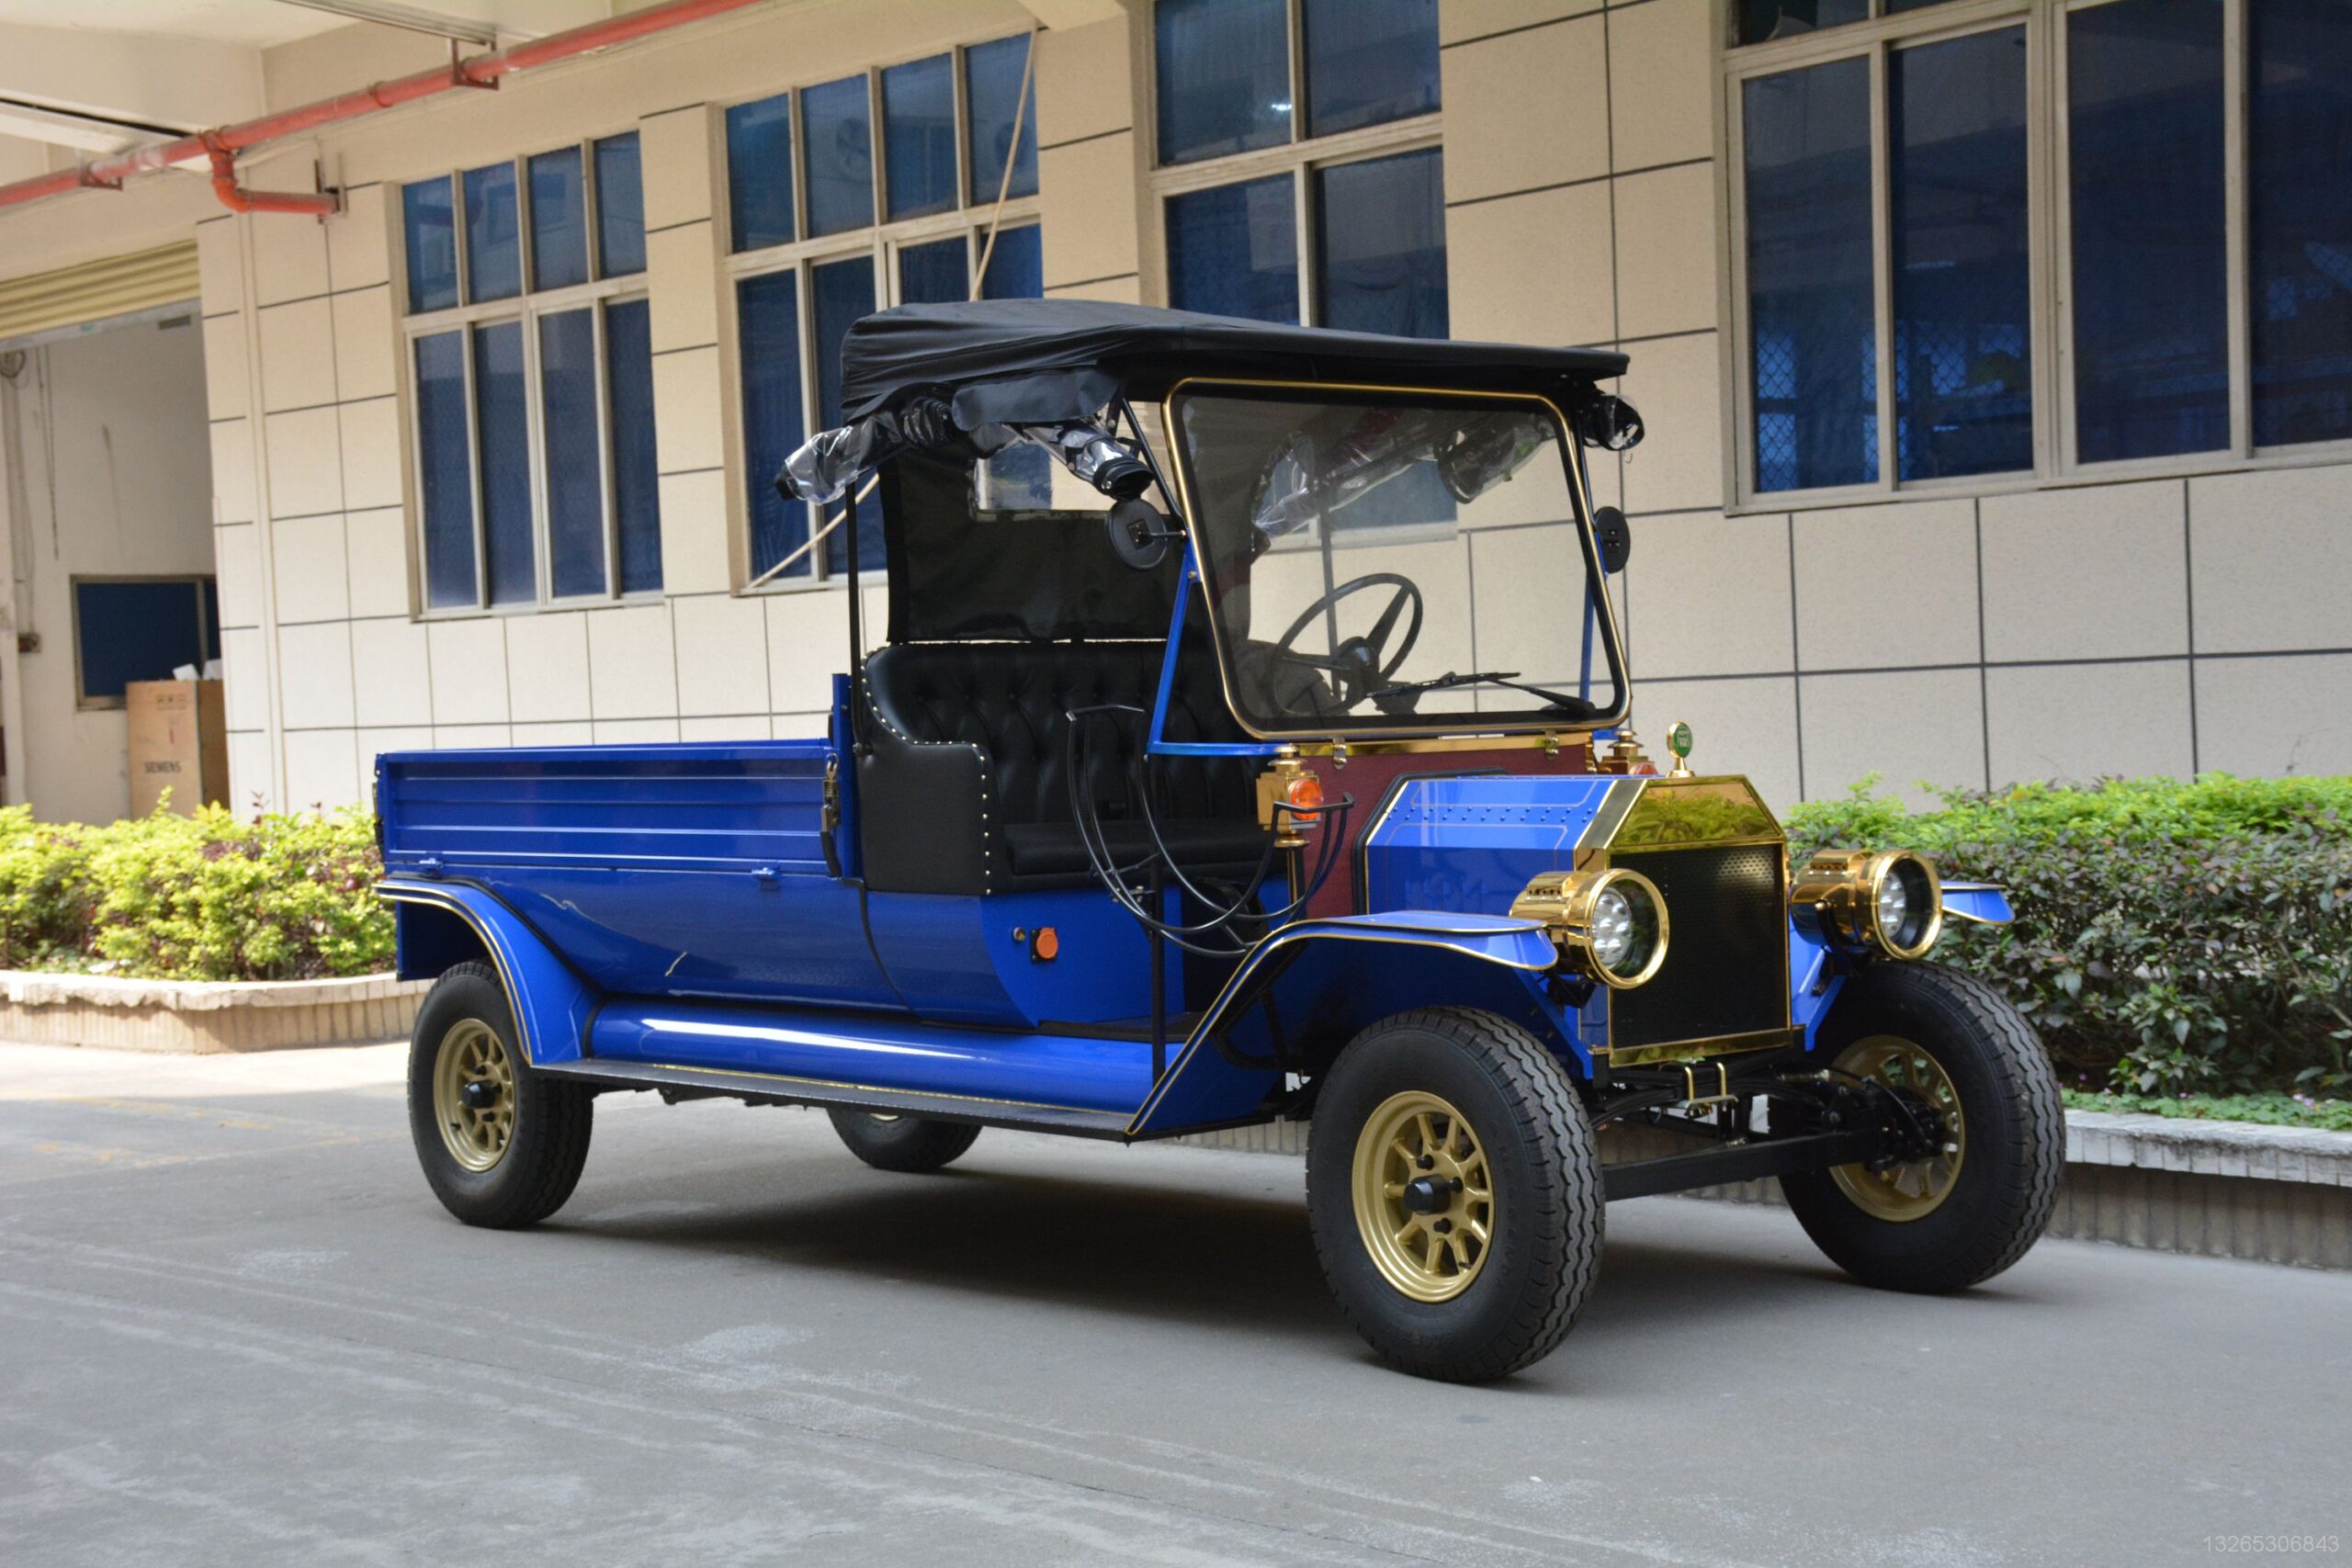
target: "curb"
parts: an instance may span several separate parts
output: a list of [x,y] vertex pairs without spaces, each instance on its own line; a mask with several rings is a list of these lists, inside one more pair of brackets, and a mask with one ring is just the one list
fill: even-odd
[[175,981],[0,970],[0,1041],[34,1044],[101,1047],[163,1054],[220,1054],[382,1041],[406,1036],[428,983],[401,981],[390,974],[323,979],[270,982]]
[[[2309,1268],[2352,1270],[2352,1133],[2069,1110],[2066,1168],[2047,1235],[2180,1254],[2264,1261]],[[1170,1140],[1190,1146],[1297,1156],[1306,1152],[1306,1123],[1284,1122]],[[1605,1164],[1688,1151],[1696,1140],[1660,1129],[1629,1128],[1603,1132]],[[1778,1183],[1768,1179],[1702,1189],[1679,1196],[1780,1206]]]

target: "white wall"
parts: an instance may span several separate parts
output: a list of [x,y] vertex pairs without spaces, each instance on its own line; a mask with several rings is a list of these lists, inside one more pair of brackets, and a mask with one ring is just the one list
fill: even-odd
[[140,322],[27,350],[4,406],[14,412],[16,429],[5,450],[24,466],[10,477],[7,497],[17,584],[17,632],[39,637],[39,648],[17,656],[22,732],[6,736],[8,799],[28,801],[47,820],[109,821],[129,809],[126,722],[122,709],[77,709],[72,577],[209,573],[213,568],[209,516],[211,484],[201,336],[191,311],[176,327]]
[[[858,6],[785,4],[350,125],[248,164],[248,184],[307,188],[316,163],[349,189],[350,210],[331,220],[224,214],[184,175],[0,214],[0,274],[27,271],[195,231],[202,258],[213,479],[236,797],[295,806],[364,798],[372,754],[390,747],[808,732],[845,640],[838,592],[740,592],[738,407],[714,205],[725,197],[715,125],[722,104],[1023,29],[1057,7],[1002,0],[874,0]],[[1773,801],[1833,793],[1869,771],[1899,784],[2222,768],[2251,773],[2352,770],[2352,468],[2240,466],[2135,484],[2079,484],[1833,509],[1726,509],[1716,0],[1441,0],[1450,278],[1455,335],[1623,346],[1650,439],[1595,475],[1599,498],[1634,514],[1637,540],[1624,593],[1641,729],[1691,720],[1702,767],[1749,773]],[[606,609],[418,618],[390,207],[401,182],[635,125],[644,136],[666,584],[662,600]],[[1163,299],[1148,172],[1148,10],[1046,31],[1039,43],[1036,110],[1047,293]],[[282,106],[413,66],[419,42],[353,28],[273,52],[266,90]]]

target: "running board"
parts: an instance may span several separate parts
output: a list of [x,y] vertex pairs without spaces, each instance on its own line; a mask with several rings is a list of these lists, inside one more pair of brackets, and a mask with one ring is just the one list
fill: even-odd
[[1881,1134],[1874,1128],[1761,1139],[1695,1153],[1623,1163],[1604,1168],[1604,1196],[1610,1201],[1822,1169],[1867,1160],[1878,1151]]
[[610,1090],[656,1090],[670,1098],[731,1097],[751,1104],[854,1109],[982,1125],[1032,1130],[1109,1139],[1125,1139],[1131,1113],[1053,1107],[868,1088],[755,1073],[589,1059],[540,1065],[538,1073]]

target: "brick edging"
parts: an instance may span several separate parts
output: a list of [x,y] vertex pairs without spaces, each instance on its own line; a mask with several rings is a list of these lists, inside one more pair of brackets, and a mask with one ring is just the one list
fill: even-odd
[[281,982],[211,982],[136,979],[102,976],[0,970],[0,1040],[18,1043],[101,1047],[173,1054],[214,1054],[391,1040],[407,1035],[429,982],[402,982],[391,974]]
[[[2048,1235],[2156,1250],[2352,1270],[2352,1133],[2069,1110],[2066,1170]],[[1279,1122],[1173,1140],[1191,1146],[1297,1156],[1306,1151],[1306,1122]],[[1688,1150],[1691,1139],[1638,1127],[1604,1134],[1604,1159],[1634,1159]],[[1778,1183],[1762,1180],[1700,1190],[1686,1196],[1778,1205]]]

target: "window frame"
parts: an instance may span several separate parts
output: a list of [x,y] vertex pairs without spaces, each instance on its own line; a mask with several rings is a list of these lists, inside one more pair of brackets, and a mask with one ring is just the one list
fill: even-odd
[[218,572],[73,572],[68,575],[68,605],[71,626],[75,711],[81,713],[126,710],[128,695],[89,694],[85,682],[82,590],[85,585],[185,583],[197,594],[197,629],[200,651],[196,665],[201,681],[207,665],[222,656],[220,635],[212,630],[207,617],[208,602],[215,620],[219,612]]
[[[2352,459],[2352,440],[2265,446],[2254,443],[2248,209],[2249,0],[2222,0],[2226,321],[2230,437],[2227,446],[2200,452],[2084,462],[2077,443],[2067,41],[2072,14],[2128,0],[1957,0],[1753,45],[1736,44],[1736,0],[1722,0],[1717,42],[1722,153],[1717,182],[1724,415],[1726,512],[1765,513],[1918,499],[1984,496],[2252,469],[2321,466]],[[2034,411],[2033,467],[2011,472],[1905,480],[1897,478],[1888,60],[1894,51],[2019,24],[2025,28],[2030,357]],[[1745,184],[1744,85],[1752,79],[1854,58],[1870,61],[1872,244],[1880,478],[1865,484],[1769,491],[1756,489],[1755,388]]]
[[[796,276],[794,307],[801,347],[798,381],[806,435],[817,434],[820,406],[812,273],[820,266],[865,256],[875,272],[876,310],[901,303],[898,255],[903,248],[962,236],[967,244],[967,276],[997,210],[994,198],[901,220],[888,219],[888,163],[882,86],[884,70],[944,54],[952,56],[953,109],[958,196],[967,195],[971,156],[967,57],[972,49],[1022,35],[999,31],[879,60],[865,66],[870,131],[869,168],[874,220],[867,227],[812,237],[808,232],[804,91],[844,78],[838,73],[712,104],[707,123],[718,192],[713,219],[721,275],[718,312],[727,409],[728,516],[736,594],[795,593],[842,588],[844,577],[832,571],[822,546],[808,549],[806,572],[779,572],[763,581],[752,581],[772,567],[753,561],[745,431],[740,287],[745,280],[790,271]],[[731,107],[788,96],[792,150],[791,193],[794,241],[738,252],[734,246],[725,117]],[[1042,224],[1042,194],[1007,197],[997,225],[1001,232]],[[811,535],[842,503],[808,508]],[[884,563],[860,561],[860,580],[881,581]],[[1028,120],[1035,124],[1035,74]]]
[[[598,142],[641,130],[635,121],[576,137],[571,142],[526,149],[504,159],[516,172],[519,261],[525,288],[515,296],[474,303],[465,299],[469,245],[460,191],[453,237],[460,303],[438,310],[402,314],[400,327],[406,470],[411,497],[412,614],[417,619],[453,619],[661,601],[663,588],[623,591],[620,581],[620,522],[615,448],[611,428],[611,379],[605,314],[615,305],[650,299],[649,268],[604,277],[603,239],[595,154]],[[596,377],[597,441],[605,543],[602,592],[554,594],[539,320],[582,309],[590,310]],[[528,474],[531,497],[535,594],[530,600],[492,604],[475,354],[475,329],[509,321],[518,323],[523,344]],[[427,558],[424,434],[417,418],[416,344],[452,332],[459,334],[469,446],[475,597],[471,604],[432,604]],[[575,145],[581,155],[588,280],[550,289],[537,289],[535,236],[529,204],[529,160]],[[398,218],[399,193],[424,179],[446,178],[457,186],[467,168],[394,183],[387,208]],[[408,299],[406,245],[394,243],[396,299]]]
[[1147,61],[1142,74],[1142,101],[1137,109],[1139,132],[1150,139],[1150,165],[1146,192],[1153,209],[1143,247],[1154,299],[1170,303],[1167,235],[1168,206],[1171,197],[1282,175],[1291,179],[1301,324],[1316,324],[1323,303],[1315,246],[1314,175],[1326,169],[1430,149],[1443,150],[1443,109],[1317,137],[1306,135],[1306,91],[1303,0],[1285,0],[1292,137],[1282,144],[1172,164],[1164,161],[1159,146],[1159,83],[1157,28],[1146,17]]

